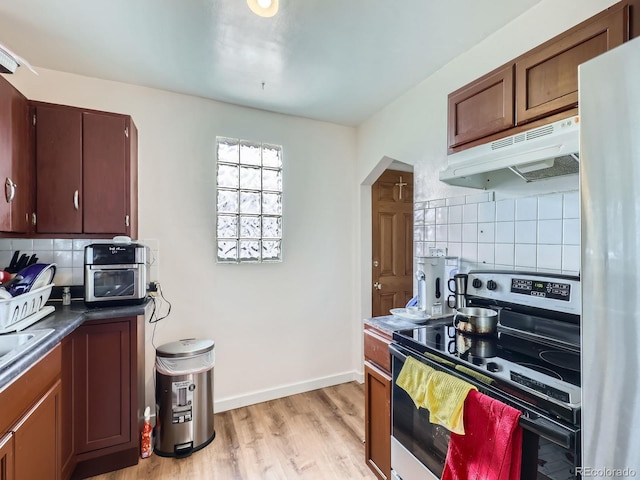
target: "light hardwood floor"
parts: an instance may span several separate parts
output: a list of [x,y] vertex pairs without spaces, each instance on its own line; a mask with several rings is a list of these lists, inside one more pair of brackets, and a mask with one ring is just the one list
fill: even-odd
[[137,466],[95,477],[94,480],[180,479],[199,480],[211,479],[230,480],[287,480],[376,479],[364,462],[364,387],[356,382],[339,385],[216,414],[215,419],[216,438],[209,446],[185,459],[164,458],[154,455],[147,459],[141,459]]

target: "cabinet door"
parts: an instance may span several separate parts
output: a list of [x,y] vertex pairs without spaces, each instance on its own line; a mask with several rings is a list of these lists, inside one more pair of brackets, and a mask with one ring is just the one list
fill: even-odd
[[9,433],[0,438],[0,480],[11,480],[15,479],[13,470],[14,464],[14,457],[13,433]]
[[11,225],[11,206],[5,195],[5,183],[12,175],[12,142],[11,107],[12,85],[0,76],[0,181],[2,184],[3,192],[0,196],[0,230],[5,231],[10,231]]
[[598,15],[565,34],[546,43],[526,54],[516,64],[516,119],[519,124],[576,107],[578,103],[578,65],[621,44],[628,39],[629,31],[628,6],[624,5]]
[[513,66],[510,64],[492,72],[450,94],[448,98],[448,146],[452,147],[478,139],[507,129],[514,126],[514,99]]
[[62,365],[61,376],[62,385],[61,390],[61,459],[62,479],[70,478],[75,466],[74,437],[74,396],[73,398],[74,384],[73,369],[75,364],[80,361],[75,352],[75,345],[73,339],[73,334],[64,338],[61,344]]
[[79,327],[73,335],[74,347],[78,359],[74,366],[74,421],[75,453],[79,454],[129,442],[131,438],[132,407],[130,395],[131,389],[131,366],[130,323],[126,321],[116,321],[108,323],[93,324],[89,323]]
[[391,452],[390,447],[391,425],[391,379],[389,375],[368,362],[364,362],[365,388],[365,451],[366,461],[368,465],[378,478],[385,479],[391,478]]
[[53,386],[19,422],[14,429],[14,471],[16,479],[60,479],[60,401],[61,383],[59,379]]
[[69,107],[37,105],[36,110],[36,211],[37,215],[36,232],[41,233],[82,233],[82,213],[80,209],[83,195],[82,186],[82,118],[81,111]]
[[83,177],[85,194],[83,208],[84,233],[92,233],[127,234],[127,218],[130,214],[129,210],[130,196],[126,133],[127,133],[126,117],[106,114],[83,112]]
[[32,216],[35,211],[35,175],[34,130],[32,122],[33,118],[28,100],[17,91],[13,99],[12,110],[14,130],[13,156],[14,160],[13,170],[15,194],[11,209],[11,231],[18,233],[29,233],[33,231]]
[[29,101],[5,79],[0,78],[0,179],[2,191],[0,198],[0,231],[24,233],[29,231],[30,223],[30,215],[33,210],[34,183],[33,168],[33,154],[30,140],[29,113]]

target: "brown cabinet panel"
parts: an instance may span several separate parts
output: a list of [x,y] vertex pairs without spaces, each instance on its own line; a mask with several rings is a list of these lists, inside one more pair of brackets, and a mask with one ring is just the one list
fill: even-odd
[[579,26],[527,53],[516,62],[516,119],[519,124],[575,107],[578,102],[578,65],[621,44],[629,38],[628,6],[621,5],[590,19]]
[[144,316],[88,321],[71,334],[73,349],[71,374],[73,378],[72,396],[74,405],[72,421],[73,425],[74,463],[73,478],[86,478],[138,464],[140,452],[140,435],[144,405]]
[[391,478],[391,459],[390,446],[391,424],[391,376],[369,362],[365,362],[364,366],[365,386],[365,455],[367,464],[380,480]]
[[59,379],[53,386],[20,421],[14,428],[14,470],[16,479],[60,479],[60,413],[61,383]]
[[82,116],[80,111],[70,107],[37,105],[36,110],[36,202],[37,221],[36,230],[39,233],[82,233],[82,213],[79,202],[83,199],[82,180]]
[[0,232],[26,233],[30,231],[30,218],[33,211],[34,191],[34,182],[32,141],[28,100],[6,80],[0,77],[0,179],[2,190],[0,197]]
[[374,363],[388,372],[391,371],[391,359],[389,351],[389,346],[391,340],[382,336],[371,330],[364,330],[364,353],[365,359]]
[[11,480],[15,479],[13,470],[14,462],[14,442],[12,433],[9,433],[0,438],[0,480]]
[[74,382],[77,390],[74,394],[75,452],[78,454],[129,442],[131,438],[131,405],[129,396],[131,385],[131,358],[129,321],[100,324],[88,323],[78,328],[74,335],[74,346],[77,350],[78,360],[74,366]]
[[74,435],[73,422],[75,407],[73,395],[74,388],[73,365],[79,360],[75,353],[73,335],[65,337],[61,344],[62,366],[61,379],[62,383],[61,396],[61,444],[60,448],[61,456],[61,461],[62,479],[66,479],[70,478],[75,466]]
[[125,221],[126,216],[130,213],[128,208],[130,191],[124,186],[129,184],[125,130],[127,126],[126,117],[84,112],[83,117],[83,173],[85,195],[83,207],[84,233],[103,233],[124,232],[126,228]]
[[448,146],[452,147],[495,133],[502,131],[514,126],[514,88],[513,65],[509,64],[493,71],[468,85],[450,94],[448,98]]

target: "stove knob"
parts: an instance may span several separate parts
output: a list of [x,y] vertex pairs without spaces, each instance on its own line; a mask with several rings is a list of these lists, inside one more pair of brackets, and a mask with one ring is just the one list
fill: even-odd
[[490,290],[496,290],[497,288],[497,284],[495,281],[491,280],[490,279],[487,283],[487,288]]
[[494,362],[488,362],[486,366],[488,371],[493,372],[497,372],[501,370],[501,366],[498,364]]
[[472,280],[472,286],[477,289],[481,288],[482,286],[482,282],[480,279],[476,278]]

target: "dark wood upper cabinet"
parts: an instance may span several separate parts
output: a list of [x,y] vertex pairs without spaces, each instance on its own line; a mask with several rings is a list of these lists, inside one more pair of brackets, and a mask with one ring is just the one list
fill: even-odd
[[33,153],[28,100],[6,80],[0,77],[0,180],[4,192],[0,196],[0,232],[27,233],[31,228],[31,215],[33,211],[34,192]]
[[519,124],[576,107],[578,103],[578,66],[583,63],[627,41],[629,37],[629,8],[627,4],[616,6],[594,17],[526,54],[516,62],[516,119]]
[[82,111],[69,107],[38,105],[35,112],[36,118],[36,210],[37,217],[36,228],[37,233],[82,233],[82,214],[79,203],[80,199],[83,195],[82,186]]
[[502,131],[514,126],[514,84],[513,65],[510,64],[494,71],[449,95],[448,100],[449,146],[456,146],[478,138]]
[[129,185],[130,168],[128,168],[127,139],[131,125],[128,117],[84,112],[83,117],[83,187],[85,191],[83,209],[84,233],[110,233],[123,231],[130,216],[130,189],[124,187]]
[[578,65],[627,41],[630,35],[630,4],[633,13],[637,14],[639,0],[633,0],[619,3],[600,13],[515,59],[506,65],[495,70],[450,94],[448,98],[448,153],[453,153],[510,134],[514,134],[542,123],[546,120],[552,121],[577,113],[578,97]]
[[35,106],[36,124],[36,177],[37,215],[36,232],[40,234],[70,234],[102,236],[127,235],[133,238],[137,237],[137,129],[129,116],[37,102]]

